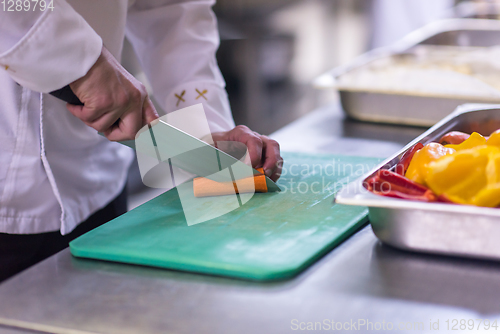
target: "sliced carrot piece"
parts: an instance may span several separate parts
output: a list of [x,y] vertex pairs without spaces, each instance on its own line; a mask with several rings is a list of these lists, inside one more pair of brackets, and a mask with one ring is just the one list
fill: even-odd
[[206,178],[200,177],[193,179],[193,189],[195,197],[203,197],[212,196],[229,195],[239,193],[246,193],[257,192],[266,193],[268,190],[266,181],[266,177],[262,168],[259,168],[258,171],[263,174],[238,180],[235,182],[217,182]]

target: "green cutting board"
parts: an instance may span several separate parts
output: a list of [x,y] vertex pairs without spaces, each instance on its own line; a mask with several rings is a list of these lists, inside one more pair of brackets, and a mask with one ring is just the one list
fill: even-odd
[[[158,267],[256,280],[271,280],[288,278],[297,274],[352,234],[367,221],[367,209],[363,207],[346,206],[333,203],[335,193],[344,185],[371,169],[379,160],[371,158],[294,153],[283,153],[285,164],[283,174],[278,183],[283,191],[278,193],[257,193],[245,204],[233,211],[200,224],[188,226],[177,190],[173,189],[70,242],[71,252],[74,256]],[[205,200],[206,210],[210,210],[210,200],[216,201],[218,197]]]

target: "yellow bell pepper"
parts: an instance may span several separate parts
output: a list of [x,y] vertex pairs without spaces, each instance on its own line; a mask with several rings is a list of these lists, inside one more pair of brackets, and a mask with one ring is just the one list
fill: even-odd
[[487,145],[491,146],[495,146],[500,148],[500,129],[492,133],[486,143]]
[[439,196],[444,195],[453,202],[457,203],[493,207],[500,205],[500,147],[484,145],[480,145],[472,148],[466,149],[461,148],[455,153],[447,155],[429,163],[425,182],[430,189]]
[[471,202],[471,204],[478,206],[489,207],[497,207],[500,203],[500,183],[489,185],[487,187],[478,192]]
[[438,143],[429,143],[415,153],[411,161],[405,174],[406,177],[415,182],[425,185],[425,179],[427,175],[429,163],[438,159],[443,156],[454,153],[456,151],[451,148],[447,148]]
[[451,148],[457,151],[473,148],[479,146],[486,145],[486,139],[480,134],[476,132],[473,132],[468,139],[467,139],[460,144],[455,145],[451,144],[445,145],[446,148]]

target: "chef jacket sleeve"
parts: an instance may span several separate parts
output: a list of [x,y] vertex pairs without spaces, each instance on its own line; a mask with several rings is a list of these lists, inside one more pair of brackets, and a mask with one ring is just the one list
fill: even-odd
[[219,45],[219,37],[216,18],[211,8],[215,2],[210,0],[185,1],[165,0],[137,0],[129,9],[127,20],[126,34],[137,54],[143,69],[151,83],[156,99],[164,110],[168,113],[175,110],[199,103],[203,104],[211,132],[225,131],[235,127],[225,89],[225,83],[216,61],[215,54]]
[[96,61],[102,51],[102,41],[100,37],[76,11],[65,0],[53,0],[53,9],[23,11],[0,11],[0,70],[7,71],[13,80],[25,87],[35,91],[46,93],[59,89],[84,76]]

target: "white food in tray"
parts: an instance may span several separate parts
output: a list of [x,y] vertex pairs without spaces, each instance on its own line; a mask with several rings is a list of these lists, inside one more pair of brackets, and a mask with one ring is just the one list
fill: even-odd
[[472,48],[440,46],[419,45],[402,54],[395,55],[375,60],[363,66],[354,69],[336,78],[336,86],[339,90],[372,92],[379,93],[452,98],[469,98],[489,100],[500,100],[500,47],[483,48],[483,47]]

